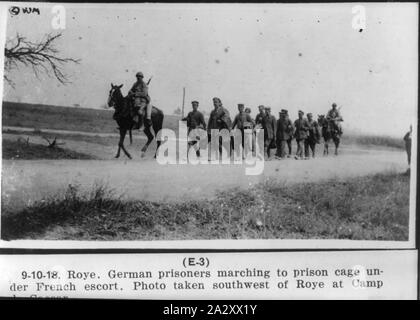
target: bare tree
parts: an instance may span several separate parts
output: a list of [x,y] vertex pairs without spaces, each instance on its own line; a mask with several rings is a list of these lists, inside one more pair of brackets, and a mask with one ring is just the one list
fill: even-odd
[[15,68],[19,68],[20,64],[31,68],[38,79],[39,77],[39,72],[44,72],[49,76],[53,75],[61,84],[66,84],[70,82],[67,76],[63,70],[64,65],[68,63],[79,63],[80,60],[71,58],[59,57],[59,51],[55,46],[56,41],[63,35],[60,33],[54,35],[50,34],[46,35],[40,42],[32,42],[28,40],[23,36],[17,34],[15,38],[7,42],[4,50],[5,60],[5,69],[4,80],[13,87],[15,83],[5,74]]

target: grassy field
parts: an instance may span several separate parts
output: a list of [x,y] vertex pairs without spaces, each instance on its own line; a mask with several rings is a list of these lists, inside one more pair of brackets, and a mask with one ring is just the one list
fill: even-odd
[[372,240],[408,240],[409,202],[409,175],[385,173],[340,182],[330,181],[287,186],[274,183],[263,183],[254,189],[246,191],[235,189],[218,194],[217,200],[191,201],[180,203],[160,203],[141,201],[125,201],[103,186],[94,186],[90,194],[81,194],[76,186],[70,186],[65,193],[39,202],[18,212],[8,212],[2,209],[2,238],[7,239],[135,240],[227,239],[349,239]]
[[377,147],[377,146],[390,148],[405,149],[405,143],[401,136],[400,140],[399,138],[387,136],[365,135],[358,135],[352,134],[354,135],[343,135],[342,140],[342,144],[350,144],[364,146],[372,146]]
[[[112,119],[113,109],[93,109],[70,107],[55,106],[20,103],[3,101],[2,120],[2,126],[10,126],[25,127],[39,129],[49,129],[78,131],[100,133],[116,133],[116,122]],[[173,115],[165,115],[163,127],[168,128],[177,128],[180,117]]]
[[14,141],[8,140],[3,140],[2,145],[2,155],[3,159],[20,160],[48,159],[78,159],[83,160],[96,159],[94,156],[59,147],[50,148],[46,145],[37,144],[24,141],[24,140],[19,139]]

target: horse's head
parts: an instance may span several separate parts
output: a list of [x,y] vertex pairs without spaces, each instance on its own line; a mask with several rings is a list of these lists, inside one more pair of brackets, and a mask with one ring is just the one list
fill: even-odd
[[108,98],[108,107],[117,107],[123,99],[123,96],[121,92],[121,87],[122,89],[123,84],[119,85],[113,85],[111,82],[111,87]]
[[323,126],[325,122],[325,115],[318,115],[318,122],[320,126]]

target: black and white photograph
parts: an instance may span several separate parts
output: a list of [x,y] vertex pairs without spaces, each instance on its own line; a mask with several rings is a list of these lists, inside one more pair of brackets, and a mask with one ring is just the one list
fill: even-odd
[[0,27],[3,50],[2,103],[1,238],[4,246],[22,241],[67,244],[141,243],[143,248],[149,245],[214,248],[259,247],[360,247],[367,241],[374,246],[414,247],[417,154],[418,64],[418,3],[380,3],[186,4],[61,4],[32,2],[9,4],[3,15]]

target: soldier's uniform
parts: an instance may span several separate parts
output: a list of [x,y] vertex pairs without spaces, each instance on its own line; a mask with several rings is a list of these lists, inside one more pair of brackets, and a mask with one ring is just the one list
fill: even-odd
[[265,113],[261,113],[257,114],[257,115],[255,119],[255,124],[261,127],[262,128],[264,128],[264,125]]
[[[336,108],[333,108],[329,110],[326,116],[327,118],[332,120],[334,125],[334,129],[337,130],[340,135],[342,135],[343,131],[340,122],[343,121],[343,120],[340,113]],[[336,106],[334,103],[333,106]]]
[[283,109],[281,110],[285,115],[286,120],[291,124],[288,127],[288,134],[289,136],[287,140],[286,139],[288,150],[288,157],[291,157],[292,153],[292,142],[294,134],[294,129],[293,124],[289,117],[288,112],[288,110]]
[[[276,139],[277,125],[276,120],[274,116],[270,114],[266,114],[263,121],[264,135],[264,146],[266,150],[267,154],[267,157],[270,158],[270,149],[275,148],[276,148]],[[270,110],[270,108],[266,108],[266,110]]]
[[150,125],[152,107],[151,105],[151,101],[150,97],[148,93],[148,88],[147,84],[143,80],[143,75],[140,71],[136,74],[137,80],[133,85],[128,94],[134,98],[133,117],[135,120],[137,130],[141,125],[139,120],[139,116],[144,115],[146,119],[145,125]]
[[185,120],[187,121],[188,133],[190,133],[190,131],[197,128],[201,128],[205,130],[206,130],[206,123],[205,123],[203,114],[199,111],[192,111],[188,113],[188,115],[182,120],[186,121]]
[[[301,158],[303,158],[304,144],[304,143],[308,136],[309,126],[307,120],[303,118],[302,119],[298,118],[294,123],[295,131],[294,135],[297,143],[297,146],[296,159]],[[301,115],[305,114],[301,111],[299,111],[299,114]]]
[[208,123],[208,132],[210,133],[211,128],[212,129],[219,129],[217,130],[226,129],[231,130],[232,124],[230,116],[228,110],[221,106],[211,111]]
[[[232,131],[235,127],[241,131],[242,141],[242,146],[244,149],[244,130],[247,129],[252,129],[253,127],[253,120],[249,114],[244,111],[240,112],[236,115],[232,124]],[[241,104],[237,105],[239,106],[243,105]]]
[[308,158],[310,157],[310,149],[312,153],[312,157],[315,157],[315,150],[316,144],[320,142],[320,132],[318,123],[314,120],[313,119],[309,120],[309,115],[312,115],[308,113],[308,117],[307,121],[309,129],[308,132],[308,136],[306,140],[305,141],[305,157]]
[[242,112],[240,113],[238,113],[235,117],[232,125],[232,129],[236,128],[235,127],[235,126],[240,130],[249,129],[253,127],[253,121],[251,117],[248,113]]
[[[181,120],[186,121],[187,121],[188,132],[188,136],[192,130],[202,128],[200,129],[206,130],[206,125],[203,114],[199,111],[198,110],[194,110],[190,112],[189,112],[187,116]],[[200,140],[200,136],[196,136],[195,139],[188,142],[188,145],[191,146],[195,145]],[[198,149],[197,148],[196,153],[199,158],[200,155],[200,150]],[[198,101],[194,101],[191,103],[197,103],[198,106]]]
[[[213,98],[213,101],[219,101],[220,105],[216,108],[212,110],[209,117],[207,129],[208,133],[208,142],[211,143],[211,130],[214,129],[220,130],[222,129],[226,129],[230,131],[232,127],[232,122],[230,116],[229,111],[221,105],[221,102],[219,98]],[[222,153],[222,137],[219,137],[219,152]],[[231,145],[233,144],[233,140],[231,138]]]
[[[281,158],[287,157],[286,156],[286,144],[289,140],[291,142],[293,130],[293,125],[291,121],[286,116],[285,110],[283,108],[282,112],[279,113],[280,117],[277,123],[276,141],[277,143],[277,156]],[[290,153],[290,148],[289,151]]]

